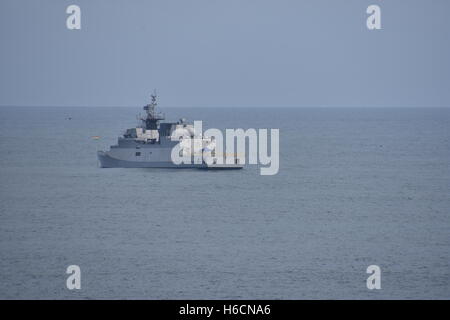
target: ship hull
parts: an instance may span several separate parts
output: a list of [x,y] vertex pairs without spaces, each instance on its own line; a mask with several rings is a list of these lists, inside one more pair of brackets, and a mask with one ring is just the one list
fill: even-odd
[[185,168],[192,168],[212,170],[225,170],[242,169],[244,165],[234,164],[208,165],[206,163],[198,164],[181,164],[177,165],[172,162],[168,161],[136,161],[126,160],[115,158],[110,155],[106,152],[102,151],[98,151],[97,155],[99,162],[101,168],[176,168],[180,169]]

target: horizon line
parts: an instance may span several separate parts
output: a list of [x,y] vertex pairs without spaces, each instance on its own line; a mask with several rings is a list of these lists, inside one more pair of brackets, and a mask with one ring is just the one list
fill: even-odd
[[[158,108],[208,108],[212,109],[217,108],[282,108],[449,108],[450,106],[334,106],[325,105],[321,106],[163,106]],[[71,105],[67,106],[63,105],[0,105],[0,108],[15,107],[21,108],[19,107],[41,108],[45,107],[54,108],[141,108],[144,106],[123,106],[125,105],[108,106],[94,105],[96,106],[78,105],[80,106]]]

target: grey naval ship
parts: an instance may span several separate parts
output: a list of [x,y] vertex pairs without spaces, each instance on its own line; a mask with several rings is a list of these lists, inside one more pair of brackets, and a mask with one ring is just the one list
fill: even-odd
[[[215,143],[214,138],[209,138],[202,136],[194,136],[194,127],[192,123],[188,123],[185,119],[181,119],[177,122],[160,122],[165,119],[165,115],[157,111],[156,93],[151,96],[151,103],[144,106],[146,113],[146,117],[140,119],[140,123],[134,128],[127,129],[123,135],[119,137],[116,145],[112,145],[109,151],[98,151],[98,159],[102,168],[188,168],[211,169],[242,169],[244,165],[239,163],[239,159],[234,155],[232,160],[224,158],[224,155],[215,154]],[[172,149],[178,145],[180,156],[187,157],[192,160],[187,163],[176,164],[172,160]],[[183,144],[183,135],[177,138],[173,131],[180,129],[189,134],[191,139],[189,145]],[[203,152],[211,157],[211,161],[204,162]],[[192,141],[201,145],[194,149]],[[194,150],[200,150],[201,156],[195,154]],[[221,161],[218,161],[218,156],[222,156]]]

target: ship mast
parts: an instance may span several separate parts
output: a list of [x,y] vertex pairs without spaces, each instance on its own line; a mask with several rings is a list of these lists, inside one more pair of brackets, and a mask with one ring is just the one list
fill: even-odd
[[145,105],[144,108],[147,114],[147,116],[145,119],[141,119],[145,122],[145,128],[148,130],[157,130],[158,128],[158,121],[161,120],[165,119],[164,115],[156,110],[157,102],[156,103],[157,96],[155,91],[151,96],[151,100],[150,104]]

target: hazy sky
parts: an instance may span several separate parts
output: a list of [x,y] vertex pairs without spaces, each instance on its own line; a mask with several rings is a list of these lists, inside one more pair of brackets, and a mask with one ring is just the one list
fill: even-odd
[[[139,106],[144,104],[153,88],[157,89],[162,106],[418,106],[450,106],[450,0],[167,0],[118,1],[108,0],[0,0],[0,105],[73,106]],[[381,6],[382,30],[369,31],[366,26],[366,9],[371,3]],[[66,9],[71,3],[81,6],[81,30],[67,30],[66,25]]]

